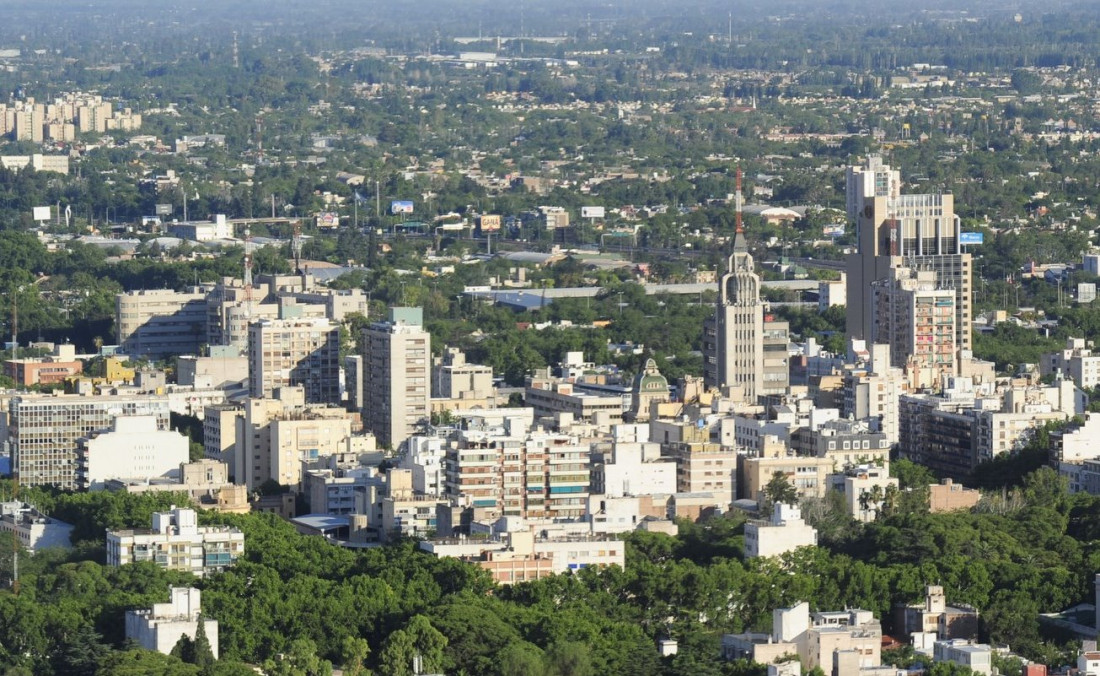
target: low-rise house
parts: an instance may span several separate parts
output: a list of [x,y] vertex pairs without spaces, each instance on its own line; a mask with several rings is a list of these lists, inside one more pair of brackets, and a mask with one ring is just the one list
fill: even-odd
[[483,539],[462,537],[456,539],[426,540],[420,543],[420,548],[439,557],[450,556],[476,563],[491,573],[496,583],[505,584],[535,580],[551,575],[574,571],[591,566],[602,567],[612,565],[625,567],[625,547],[621,540],[604,536],[569,536],[550,538],[538,538],[532,531],[517,529]]
[[819,667],[830,676],[867,676],[878,673],[881,668],[882,627],[870,611],[854,609],[844,611],[811,613],[806,601],[789,608],[773,610],[773,629],[771,633],[726,634],[722,639],[722,653],[727,660],[746,659],[762,664],[773,665],[787,662],[796,656],[808,670]]
[[745,524],[744,543],[745,558],[778,556],[804,546],[817,546],[817,531],[803,520],[798,506],[781,503],[775,503],[771,518],[767,521],[751,521]]
[[992,649],[990,645],[973,643],[972,641],[961,639],[937,640],[934,645],[934,660],[938,662],[952,662],[969,668],[972,672],[986,676],[991,676],[993,672],[992,659]]
[[915,633],[934,634],[940,639],[977,639],[979,624],[979,614],[975,608],[963,605],[953,606],[947,604],[943,587],[938,585],[927,586],[924,604],[901,606],[896,611],[897,625],[905,637]]
[[16,501],[0,503],[0,532],[13,533],[25,549],[32,553],[47,548],[58,548],[67,549],[71,548],[71,534],[73,526],[43,514],[34,506]]
[[942,480],[941,484],[932,484],[929,488],[929,506],[932,513],[946,512],[958,510],[967,510],[977,505],[981,497],[981,491],[967,488],[961,484],[955,484],[951,478]]

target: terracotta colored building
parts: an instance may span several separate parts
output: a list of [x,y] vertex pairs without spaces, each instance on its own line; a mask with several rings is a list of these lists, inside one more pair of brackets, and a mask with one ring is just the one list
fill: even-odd
[[929,500],[930,512],[935,513],[971,509],[977,504],[981,496],[980,491],[973,489],[969,489],[960,484],[956,484],[950,479],[944,479],[941,484],[930,486]]
[[82,373],[83,363],[79,361],[60,361],[50,357],[39,359],[28,359],[6,360],[4,364],[4,374],[13,379],[19,386],[28,386],[42,384],[55,384],[62,383],[65,379]]

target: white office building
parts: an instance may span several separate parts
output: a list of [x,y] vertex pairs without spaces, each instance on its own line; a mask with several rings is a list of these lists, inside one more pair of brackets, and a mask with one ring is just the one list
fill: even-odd
[[102,490],[111,479],[145,479],[150,480],[162,477],[178,469],[180,465],[189,461],[189,439],[177,431],[159,430],[156,415],[120,416],[114,420],[110,431],[96,434],[79,441],[78,456],[78,485],[84,490]]

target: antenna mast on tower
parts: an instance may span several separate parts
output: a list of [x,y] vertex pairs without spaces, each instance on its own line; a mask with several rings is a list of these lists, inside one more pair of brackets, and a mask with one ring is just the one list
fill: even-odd
[[736,234],[743,235],[742,212],[743,214],[742,187],[742,172],[739,166],[736,171],[735,213],[736,217]]
[[256,133],[257,155],[257,164],[262,164],[264,156],[262,141],[263,119],[262,114],[258,114],[255,119],[256,123]]
[[295,263],[295,272],[300,275],[302,274],[301,261],[302,246],[301,225],[300,221],[296,220],[293,224],[293,232],[291,240],[291,247],[292,253]]
[[252,317],[253,275],[252,276],[253,262],[253,257],[251,249],[252,242],[250,228],[246,227],[245,236],[244,277],[244,286],[246,305],[246,318],[249,322]]

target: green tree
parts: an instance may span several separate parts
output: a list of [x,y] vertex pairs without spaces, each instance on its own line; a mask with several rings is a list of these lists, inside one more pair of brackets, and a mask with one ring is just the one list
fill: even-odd
[[107,655],[100,661],[98,669],[94,672],[95,676],[199,676],[200,672],[195,665],[186,664],[177,657],[170,655],[164,655],[157,652],[137,649],[121,652],[114,652]]
[[366,660],[370,653],[370,648],[368,643],[365,639],[358,637],[346,636],[341,645],[341,662],[343,666],[343,673],[347,676],[365,676],[368,672],[365,666]]
[[200,613],[197,623],[197,627],[192,649],[194,658],[190,661],[198,667],[202,676],[210,676],[215,660],[211,644],[205,630],[205,617]]
[[332,671],[331,663],[319,657],[317,653],[317,646],[315,642],[306,638],[294,638],[290,643],[286,652],[277,658],[268,659],[264,665],[265,670],[274,676],[331,676]]
[[1042,76],[1033,71],[1022,69],[1015,69],[1011,75],[1011,85],[1020,95],[1027,96],[1040,92],[1043,82]]
[[517,641],[510,644],[498,653],[496,657],[497,673],[501,676],[543,676],[546,671],[543,651],[536,646],[525,641]]
[[546,652],[546,676],[591,676],[595,673],[592,667],[590,654],[588,646],[580,642],[566,641],[559,641],[551,645]]
[[445,647],[448,641],[446,637],[433,627],[428,618],[422,615],[416,615],[406,625],[404,629],[394,632],[387,640],[381,654],[381,671],[384,676],[405,676],[413,673],[413,660],[419,660],[421,671],[428,672],[441,671]]
[[768,505],[780,503],[788,505],[794,505],[798,503],[799,497],[797,488],[790,482],[784,473],[776,471],[763,489],[766,501]]
[[109,648],[103,643],[102,638],[92,626],[82,625],[70,634],[61,636],[56,651],[52,657],[54,673],[75,676],[95,673],[98,665],[109,653]]

